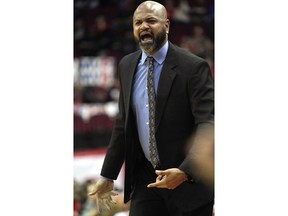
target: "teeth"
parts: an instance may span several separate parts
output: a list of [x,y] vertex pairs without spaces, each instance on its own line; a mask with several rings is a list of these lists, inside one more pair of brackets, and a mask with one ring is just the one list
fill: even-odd
[[145,35],[140,38],[143,40],[152,40],[152,37],[149,35]]
[[144,38],[145,37],[152,37],[151,34],[147,33],[144,33],[140,34],[140,37]]

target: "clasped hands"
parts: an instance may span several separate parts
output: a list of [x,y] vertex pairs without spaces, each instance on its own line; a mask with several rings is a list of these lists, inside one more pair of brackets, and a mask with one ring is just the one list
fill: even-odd
[[147,185],[148,188],[156,187],[157,188],[161,188],[174,189],[188,179],[186,173],[181,170],[177,168],[170,168],[172,169],[160,170],[156,170],[155,172],[157,176],[156,181],[153,183]]
[[114,184],[113,180],[106,179],[104,178],[100,178],[92,189],[91,191],[88,191],[88,195],[89,195],[91,199],[96,201],[96,215],[99,215],[101,212],[104,207],[106,210],[110,210],[115,203],[112,198],[112,196],[119,195],[113,191]]

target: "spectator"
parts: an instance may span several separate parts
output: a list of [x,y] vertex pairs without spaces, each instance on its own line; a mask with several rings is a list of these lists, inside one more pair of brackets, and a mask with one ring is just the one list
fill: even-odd
[[180,46],[199,56],[203,58],[205,58],[209,56],[213,56],[214,52],[214,46],[212,42],[205,34],[203,27],[200,25],[195,25],[193,28],[191,33],[190,34],[190,35],[183,36]]

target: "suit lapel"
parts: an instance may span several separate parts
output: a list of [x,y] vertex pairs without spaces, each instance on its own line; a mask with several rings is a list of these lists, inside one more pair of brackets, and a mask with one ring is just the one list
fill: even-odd
[[134,76],[139,59],[141,55],[141,51],[138,51],[132,56],[130,62],[129,59],[126,65],[127,67],[124,68],[125,72],[124,70],[122,79],[123,83],[123,94],[125,106],[126,120],[125,122],[127,123],[128,121],[128,116],[131,100],[132,85]]
[[173,81],[176,77],[176,73],[173,69],[177,66],[177,62],[176,53],[174,46],[170,43],[169,42],[169,47],[166,58],[164,62],[164,63],[160,77],[158,86],[156,102],[156,109],[155,126],[155,130],[157,131],[165,106],[168,97],[170,92]]

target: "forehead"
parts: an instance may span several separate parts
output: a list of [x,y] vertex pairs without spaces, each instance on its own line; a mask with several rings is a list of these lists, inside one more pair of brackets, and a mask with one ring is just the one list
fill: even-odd
[[155,13],[138,13],[134,15],[133,18],[134,22],[136,20],[146,20],[152,18],[157,19],[161,19],[161,17],[156,15]]
[[142,8],[138,8],[135,12],[133,18],[133,20],[137,20],[141,19],[140,20],[144,19],[151,18],[161,19],[163,15],[161,14],[161,10],[158,9],[160,8],[154,8],[140,7]]

